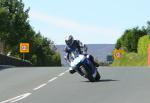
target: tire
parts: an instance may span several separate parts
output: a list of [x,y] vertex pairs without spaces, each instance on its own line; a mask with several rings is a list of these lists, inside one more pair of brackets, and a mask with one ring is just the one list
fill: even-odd
[[[90,82],[94,82],[95,80],[91,74],[91,72],[88,67],[84,65],[85,66],[82,66],[80,67],[82,72],[84,73],[85,78],[87,78]],[[87,69],[86,70],[86,68],[87,68]]]
[[98,71],[97,70],[96,78],[95,76],[95,81],[99,81],[101,77]]

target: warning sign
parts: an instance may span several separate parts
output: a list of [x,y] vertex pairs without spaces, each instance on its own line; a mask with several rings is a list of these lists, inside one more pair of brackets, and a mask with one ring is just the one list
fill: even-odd
[[121,49],[117,50],[117,49],[113,51],[114,57],[114,59],[121,58],[123,57],[123,50],[119,50]]
[[20,43],[20,53],[29,53],[29,43]]

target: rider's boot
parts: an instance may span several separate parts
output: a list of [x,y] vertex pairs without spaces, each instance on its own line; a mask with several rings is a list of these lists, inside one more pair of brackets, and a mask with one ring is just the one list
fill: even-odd
[[70,74],[74,74],[76,71],[74,69],[70,68],[69,67],[69,72]]
[[99,64],[95,61],[93,61],[93,63],[95,67],[99,67]]

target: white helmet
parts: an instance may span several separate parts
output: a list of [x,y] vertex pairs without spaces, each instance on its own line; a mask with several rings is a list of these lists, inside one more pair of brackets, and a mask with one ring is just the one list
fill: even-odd
[[68,46],[71,46],[73,44],[74,40],[73,36],[71,35],[67,36],[66,35],[65,41]]

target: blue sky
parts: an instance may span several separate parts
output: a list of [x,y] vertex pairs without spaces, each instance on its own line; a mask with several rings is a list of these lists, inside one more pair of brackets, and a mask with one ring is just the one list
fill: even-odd
[[29,19],[31,24],[36,32],[40,31],[44,36],[49,38],[55,42],[55,44],[64,44],[64,40],[65,36],[70,34],[74,36],[75,39],[79,39],[84,42],[82,43],[91,44],[112,44],[116,43],[116,40],[121,36],[125,29],[126,29],[137,26],[145,26],[147,21],[150,21],[150,14],[149,12],[150,8],[149,3],[150,5],[150,0],[23,0],[24,4],[25,2],[25,8],[30,7]]

